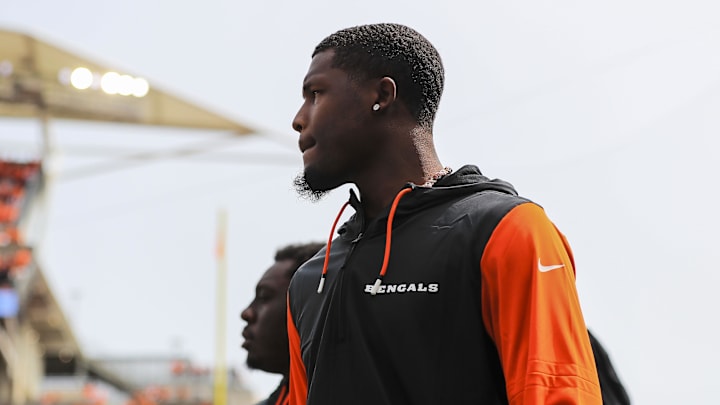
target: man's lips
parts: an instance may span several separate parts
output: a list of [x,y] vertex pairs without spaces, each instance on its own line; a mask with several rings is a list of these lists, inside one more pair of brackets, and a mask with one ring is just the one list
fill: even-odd
[[306,168],[314,162],[315,162],[317,158],[316,147],[312,146],[308,148],[302,153],[302,159],[304,167]]
[[315,146],[315,142],[313,138],[312,137],[307,135],[303,136],[301,135],[298,141],[298,145],[300,150],[303,154],[308,150]]
[[245,348],[252,342],[253,338],[252,334],[249,330],[245,329],[244,329],[242,333],[242,337],[244,338],[244,342],[243,342],[241,347]]

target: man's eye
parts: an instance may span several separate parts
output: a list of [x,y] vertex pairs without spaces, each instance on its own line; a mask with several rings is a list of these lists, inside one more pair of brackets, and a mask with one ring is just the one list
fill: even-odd
[[273,295],[272,291],[268,291],[267,289],[262,289],[257,291],[256,292],[256,300],[259,301],[266,301],[272,298],[274,296]]
[[311,97],[314,104],[317,102],[317,99],[320,93],[321,92],[317,90],[313,90],[312,92],[311,90]]

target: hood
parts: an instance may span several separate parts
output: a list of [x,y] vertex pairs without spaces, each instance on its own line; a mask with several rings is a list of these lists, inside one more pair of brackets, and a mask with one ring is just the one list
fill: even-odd
[[[482,174],[478,167],[474,165],[465,165],[458,170],[440,179],[431,187],[418,186],[411,183],[406,184],[399,192],[410,187],[412,191],[404,195],[397,206],[395,216],[396,220],[435,205],[467,195],[485,191],[498,192],[513,195],[519,195],[510,183],[497,179],[490,179]],[[361,231],[368,236],[384,232],[387,219],[392,207],[388,206],[380,215],[369,223],[365,224],[364,212],[362,204],[355,191],[351,189],[348,203],[355,209],[356,213],[338,230],[338,234],[344,239],[355,239]]]
[[411,183],[406,184],[396,195],[391,205],[385,209],[381,215],[374,219],[365,228],[364,210],[355,192],[351,188],[349,201],[345,203],[338,214],[332,227],[328,241],[322,273],[317,292],[322,293],[327,273],[334,230],[345,208],[350,204],[357,211],[338,231],[339,237],[345,240],[355,240],[362,232],[366,236],[372,236],[385,232],[386,240],[383,264],[371,292],[372,296],[377,293],[387,270],[391,248],[393,224],[404,217],[438,204],[467,195],[485,191],[517,195],[515,189],[507,182],[500,180],[492,180],[484,176],[475,165],[467,165],[462,167],[457,171],[439,179],[432,187],[417,186]]

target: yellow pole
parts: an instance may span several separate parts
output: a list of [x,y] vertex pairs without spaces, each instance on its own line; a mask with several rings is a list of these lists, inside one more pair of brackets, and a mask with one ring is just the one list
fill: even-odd
[[217,272],[216,295],[216,344],[215,357],[214,380],[214,405],[227,405],[227,378],[225,345],[226,341],[225,337],[226,303],[226,275],[227,271],[226,250],[227,214],[222,208],[218,213],[217,258],[217,263],[218,267]]

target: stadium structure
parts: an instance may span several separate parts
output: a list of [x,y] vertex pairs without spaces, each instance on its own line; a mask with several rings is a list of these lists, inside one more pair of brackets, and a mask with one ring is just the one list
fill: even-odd
[[40,121],[43,148],[37,157],[17,156],[0,142],[0,404],[17,405],[33,404],[54,405],[187,405],[214,404],[243,405],[251,402],[250,394],[234,371],[222,369],[222,399],[218,395],[217,374],[197,367],[185,358],[161,358],[92,359],[87,357],[43,272],[40,262],[34,253],[40,240],[38,223],[47,207],[46,190],[51,179],[47,175],[45,165],[51,154],[49,120],[79,120],[229,131],[237,136],[254,133],[251,128],[157,89],[141,76],[106,67],[29,35],[0,29],[0,116]]

